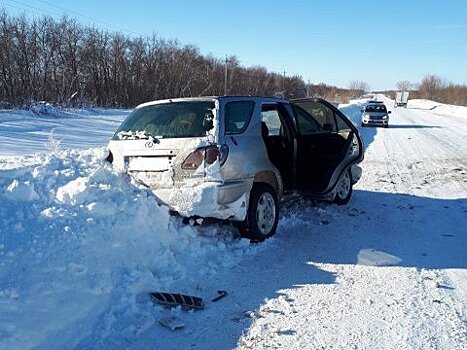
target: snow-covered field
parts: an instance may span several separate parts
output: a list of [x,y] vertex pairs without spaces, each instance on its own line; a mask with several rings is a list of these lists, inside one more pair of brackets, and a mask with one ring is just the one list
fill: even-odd
[[[194,227],[183,224],[179,218],[170,216],[166,208],[158,206],[150,193],[104,163],[105,144],[128,111],[106,110],[60,112],[59,117],[47,116],[38,117],[22,111],[0,111],[0,348],[11,349],[233,349],[465,349],[467,342],[467,108],[443,105],[423,100],[412,100],[407,108],[392,109],[393,101],[385,100],[392,111],[389,128],[361,128],[367,148],[362,178],[355,188],[351,202],[343,207],[301,200],[283,205],[277,235],[263,244],[255,245],[237,238],[235,229],[217,224]],[[146,293],[150,291],[178,292],[203,297],[206,305],[204,310],[165,309],[152,303]],[[359,126],[362,100],[341,108]],[[217,302],[211,302],[220,289],[229,294]],[[162,327],[161,320],[182,328],[175,330]]]
[[51,144],[50,139],[61,140],[60,147],[64,149],[71,148],[80,148],[101,147],[105,145],[123,120],[132,110],[91,109],[85,110],[60,110],[52,108],[46,110],[49,114],[34,114],[30,111],[16,110],[0,110],[0,156],[20,156],[46,152],[55,146]]

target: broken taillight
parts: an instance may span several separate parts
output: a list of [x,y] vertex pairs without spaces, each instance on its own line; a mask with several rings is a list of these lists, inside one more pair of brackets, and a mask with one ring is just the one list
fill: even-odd
[[217,159],[222,167],[225,162],[227,158],[229,149],[227,145],[219,145],[221,146],[214,145],[216,146],[211,146],[199,148],[192,152],[185,160],[182,165],[182,169],[189,170],[195,170],[204,162],[210,165],[213,164]]
[[216,147],[209,147],[205,149],[205,159],[206,163],[211,164],[213,164],[216,160],[220,158],[220,152],[218,148]]
[[202,149],[197,149],[189,155],[183,163],[182,165],[182,169],[189,170],[194,170],[198,168],[202,163],[204,158],[204,150]]

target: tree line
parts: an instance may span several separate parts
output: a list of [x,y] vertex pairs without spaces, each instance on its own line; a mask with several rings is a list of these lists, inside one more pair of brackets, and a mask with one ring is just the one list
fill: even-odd
[[[340,88],[323,83],[319,84],[305,83],[301,76],[288,76],[269,71],[261,66],[243,67],[236,56],[221,58],[201,54],[198,47],[191,45],[182,45],[178,41],[160,38],[155,34],[145,37],[130,37],[118,32],[111,32],[83,25],[67,17],[57,20],[46,16],[29,20],[24,16],[11,16],[0,9],[0,107],[26,107],[36,101],[46,101],[68,106],[132,107],[146,101],[169,98],[228,94],[233,95],[244,95],[283,96],[287,98],[312,97],[318,96],[334,102],[346,102],[350,99],[359,97],[371,89],[365,81],[352,81],[347,88]],[[425,98],[452,104],[467,105],[467,86],[449,83],[438,76],[429,75],[419,84],[414,85],[407,81],[398,82],[398,88],[411,89],[411,98]],[[227,82],[225,73],[227,69]]]
[[[306,95],[306,84],[300,76],[286,76],[268,71],[262,66],[243,67],[235,56],[228,57],[224,60],[210,55],[202,55],[197,47],[192,45],[182,45],[176,40],[166,40],[154,34],[147,37],[130,37],[117,32],[110,32],[79,24],[76,20],[65,17],[58,21],[48,17],[29,20],[22,16],[10,16],[4,11],[0,11],[0,102],[14,106],[23,106],[33,101],[50,101],[67,105],[87,104],[106,107],[130,107],[145,101],[168,98],[207,95],[223,95],[227,85],[227,93],[234,95],[283,95],[287,97],[302,97]],[[225,84],[225,70],[227,64],[227,84]]]
[[[397,82],[396,85],[398,91],[410,91],[410,98],[415,98],[426,99],[448,104],[456,105],[467,106],[467,85],[458,84],[450,82],[443,78],[437,75],[429,74],[424,77],[420,83],[412,84],[410,81],[404,80]],[[395,91],[385,92],[391,95],[395,94]]]
[[436,75],[427,75],[422,80],[417,89],[416,95],[420,96],[420,97],[448,104],[467,106],[467,85],[463,85],[449,82],[447,80]]

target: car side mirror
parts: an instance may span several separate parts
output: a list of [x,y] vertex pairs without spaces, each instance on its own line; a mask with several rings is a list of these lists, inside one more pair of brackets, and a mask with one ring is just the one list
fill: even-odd
[[393,112],[389,111],[386,113],[390,114]]

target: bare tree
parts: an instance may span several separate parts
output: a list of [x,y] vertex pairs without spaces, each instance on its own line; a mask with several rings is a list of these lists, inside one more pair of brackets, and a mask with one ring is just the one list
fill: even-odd
[[360,96],[367,92],[369,92],[370,88],[369,84],[367,82],[361,81],[351,81],[349,84],[349,90],[351,91],[353,99]]
[[441,91],[445,86],[446,84],[441,77],[434,75],[426,75],[423,79],[419,87],[419,91],[428,99],[440,101],[441,95]]
[[398,91],[406,91],[410,90],[411,86],[411,85],[410,81],[406,80],[401,80],[396,83],[396,87]]

